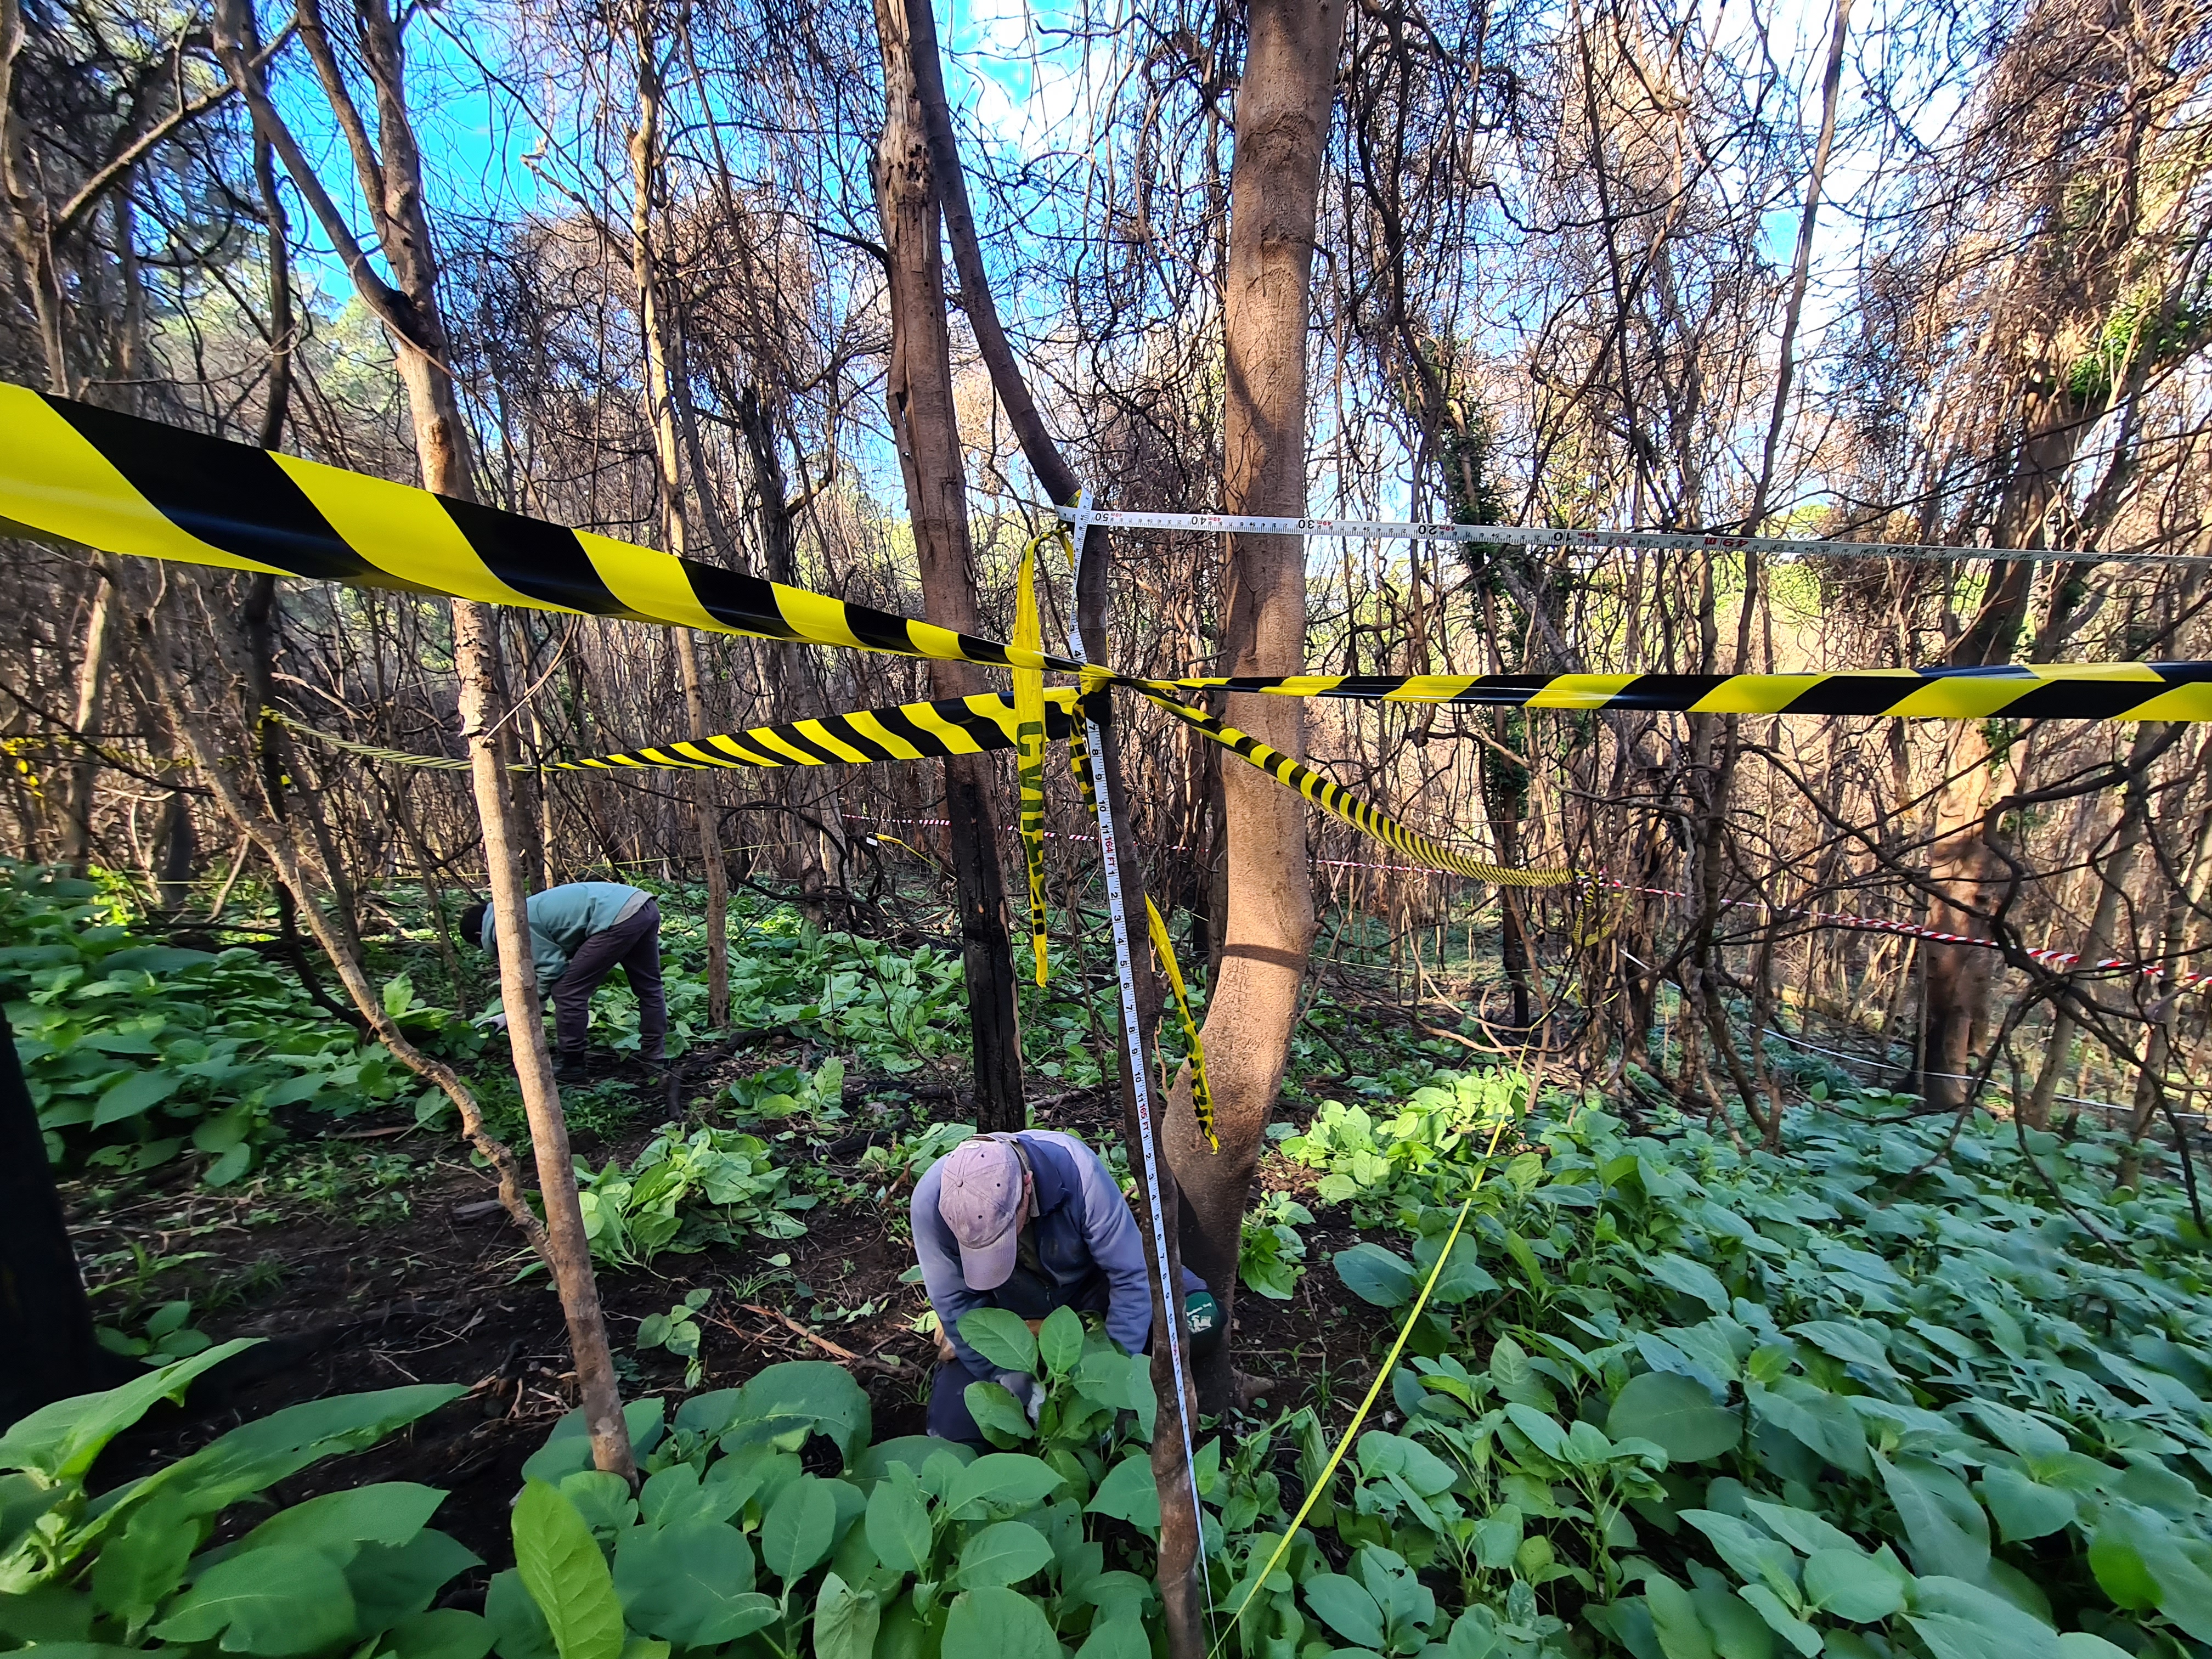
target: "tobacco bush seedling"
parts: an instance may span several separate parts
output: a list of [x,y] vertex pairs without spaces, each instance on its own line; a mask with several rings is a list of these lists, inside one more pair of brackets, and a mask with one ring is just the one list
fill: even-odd
[[459,1386],[427,1385],[334,1397],[287,1407],[233,1429],[196,1453],[95,1494],[90,1482],[101,1450],[161,1400],[178,1398],[194,1377],[252,1344],[240,1340],[210,1347],[106,1393],[60,1401],[15,1423],[0,1440],[0,1643],[79,1659],[139,1650],[184,1659],[243,1653],[265,1659],[483,1659],[492,1631],[475,1613],[431,1607],[446,1583],[479,1562],[471,1553],[427,1524],[446,1494],[411,1482],[383,1482],[327,1493],[228,1528],[229,1541],[209,1547],[224,1515],[325,1458],[362,1450],[465,1392]]

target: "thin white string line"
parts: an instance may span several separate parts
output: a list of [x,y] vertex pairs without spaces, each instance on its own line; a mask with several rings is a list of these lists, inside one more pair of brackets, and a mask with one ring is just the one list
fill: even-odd
[[[1574,529],[1432,521],[1298,518],[1214,514],[1093,511],[1087,522],[1107,527],[1487,543],[1534,548],[1584,548],[1595,550],[1750,550],[1773,554],[1881,560],[1932,560],[1990,559],[2033,562],[2125,562],[2134,564],[2191,566],[2212,565],[2212,555],[2113,552],[2058,549],[2016,550],[1943,544],[1889,544],[1804,538],[1758,537],[1723,533]],[[1072,520],[1075,509],[1060,507],[1054,510]]]

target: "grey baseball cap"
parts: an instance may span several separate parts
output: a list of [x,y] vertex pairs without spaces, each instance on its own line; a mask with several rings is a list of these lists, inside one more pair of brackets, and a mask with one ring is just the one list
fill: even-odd
[[962,1143],[945,1157],[941,1169],[938,1212],[957,1243],[963,1280],[971,1290],[986,1291],[998,1288],[1010,1278],[1016,1266],[1018,1226],[1024,1205],[1024,1170],[1015,1150],[1005,1141],[979,1136]]

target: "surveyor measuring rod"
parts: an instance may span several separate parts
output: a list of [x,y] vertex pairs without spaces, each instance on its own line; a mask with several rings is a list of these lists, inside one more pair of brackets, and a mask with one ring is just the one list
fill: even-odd
[[[1158,1174],[1159,1153],[1153,1128],[1152,1099],[1136,994],[1133,948],[1121,875],[1110,789],[1104,771],[1105,751],[1098,724],[1084,702],[1075,704],[1084,723],[1089,751],[1099,770],[1092,792],[1117,968],[1126,1056],[1130,1070],[1159,1289],[1159,1309],[1170,1358],[1185,1472],[1194,1510],[1193,1525],[1202,1542],[1204,1513],[1196,1480],[1181,1335],[1183,1313],[1180,1285],[1170,1281],[1171,1263],[1164,1224],[1165,1207]],[[1079,586],[1080,560],[1088,526],[1089,489],[1079,496],[1071,539],[1071,562],[1076,574],[1073,586]],[[1080,635],[1079,602],[1072,590],[1068,626],[1068,654],[1079,663],[1088,663]]]

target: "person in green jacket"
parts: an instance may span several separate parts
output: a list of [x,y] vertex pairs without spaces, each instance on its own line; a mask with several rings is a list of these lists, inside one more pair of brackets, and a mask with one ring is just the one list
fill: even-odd
[[[557,1046],[556,1077],[572,1082],[584,1077],[590,1000],[599,982],[618,964],[638,1000],[642,1058],[657,1064],[664,1057],[666,1021],[659,944],[659,914],[655,899],[642,890],[619,883],[588,882],[563,884],[529,896],[526,902],[529,943],[541,994],[550,997],[555,1006]],[[460,939],[495,955],[494,918],[488,906],[478,902],[465,908],[459,920]]]

